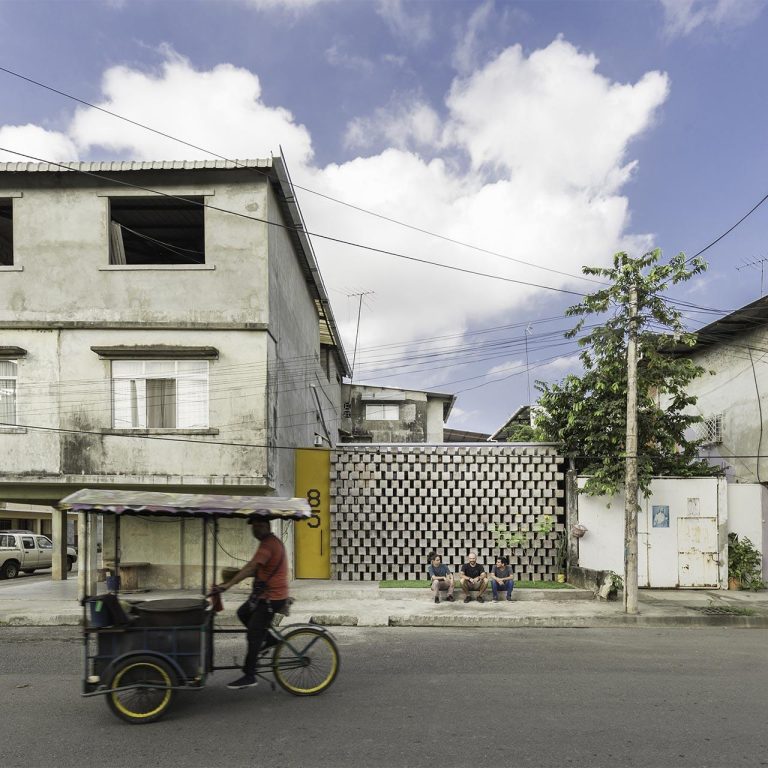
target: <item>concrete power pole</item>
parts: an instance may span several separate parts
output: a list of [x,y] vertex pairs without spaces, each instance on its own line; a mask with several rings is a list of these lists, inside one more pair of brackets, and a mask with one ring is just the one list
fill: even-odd
[[637,344],[638,326],[638,303],[637,286],[630,288],[629,307],[630,314],[627,353],[627,400],[626,433],[625,515],[625,560],[624,583],[624,611],[628,614],[636,614],[638,610],[638,541],[637,530],[638,508],[637,500],[638,492],[637,366],[638,362]]

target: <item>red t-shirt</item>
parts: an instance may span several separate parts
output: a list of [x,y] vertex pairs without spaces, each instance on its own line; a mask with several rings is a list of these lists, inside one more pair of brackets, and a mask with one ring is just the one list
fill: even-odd
[[250,563],[257,567],[253,580],[267,581],[267,587],[262,596],[263,598],[273,600],[284,600],[289,596],[288,585],[288,565],[284,547],[280,539],[270,532],[261,542]]

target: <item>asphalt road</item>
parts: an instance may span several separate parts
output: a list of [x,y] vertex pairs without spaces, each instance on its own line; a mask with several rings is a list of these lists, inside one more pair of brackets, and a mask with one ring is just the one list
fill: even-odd
[[[51,628],[0,628],[0,764],[5,768],[158,766],[162,768],[366,766],[435,768],[509,766],[580,766],[620,768],[627,766],[768,766],[768,631],[728,629],[511,630],[371,629],[341,628],[335,631],[342,653],[342,669],[332,689],[317,697],[296,698],[266,685],[242,691],[226,690],[229,673],[217,673],[202,691],[181,695],[163,721],[136,727],[115,719],[102,699],[79,697],[81,648],[76,630],[64,629],[51,641]],[[218,645],[220,656],[227,663],[240,649],[238,638],[227,638]]]

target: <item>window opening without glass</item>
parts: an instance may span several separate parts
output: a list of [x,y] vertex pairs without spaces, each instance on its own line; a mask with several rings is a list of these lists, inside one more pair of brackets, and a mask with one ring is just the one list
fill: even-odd
[[109,263],[113,265],[170,264],[205,264],[204,239],[204,213],[202,197],[189,197],[184,199],[156,196],[148,197],[110,198]]
[[15,425],[17,421],[17,361],[0,360],[0,426]]
[[117,360],[112,362],[113,427],[117,429],[191,429],[208,427],[208,360]]
[[13,224],[12,215],[13,211],[11,199],[0,198],[0,266],[12,266],[14,262],[13,259]]

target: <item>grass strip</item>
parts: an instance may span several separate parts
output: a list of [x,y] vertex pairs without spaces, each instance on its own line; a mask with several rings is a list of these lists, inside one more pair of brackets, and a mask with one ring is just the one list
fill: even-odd
[[[402,588],[427,589],[431,586],[429,580],[383,580],[379,582],[379,587],[383,589]],[[516,581],[514,589],[575,589],[571,584],[549,581]],[[455,581],[455,590],[459,591],[461,589],[458,577]],[[486,591],[491,591],[490,583]]]

